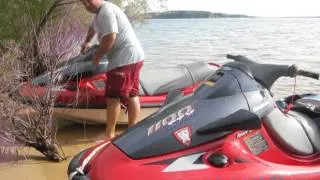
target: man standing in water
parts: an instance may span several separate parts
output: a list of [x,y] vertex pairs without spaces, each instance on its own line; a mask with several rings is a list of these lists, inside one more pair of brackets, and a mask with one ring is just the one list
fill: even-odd
[[139,91],[139,76],[144,60],[144,52],[125,13],[118,7],[110,2],[106,2],[103,0],[81,0],[86,9],[95,15],[89,29],[85,41],[82,46],[82,53],[87,51],[91,46],[90,42],[96,33],[100,44],[98,49],[92,61],[94,65],[98,65],[101,58],[106,55],[109,61],[107,72],[107,80],[105,89],[105,93],[107,98],[107,119],[106,138],[113,138],[115,135],[115,129],[116,123],[119,118],[121,107],[121,100],[125,100],[128,104],[128,113],[129,127],[133,126],[136,122],[140,112]]

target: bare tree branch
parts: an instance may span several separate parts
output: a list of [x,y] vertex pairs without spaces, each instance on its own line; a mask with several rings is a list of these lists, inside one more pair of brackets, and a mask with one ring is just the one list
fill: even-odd
[[[57,7],[62,6],[69,5],[77,3],[81,3],[80,2],[79,0],[76,0],[74,1],[62,3],[59,3],[58,2]],[[64,1],[59,1],[62,2]]]
[[[59,145],[56,138],[57,128],[55,120],[53,118],[53,110],[56,100],[57,95],[54,89],[57,85],[61,72],[57,70],[58,64],[73,56],[80,43],[86,32],[85,28],[75,25],[76,21],[70,19],[67,12],[59,21],[48,21],[35,38],[39,50],[38,59],[41,59],[47,70],[48,79],[46,92],[40,97],[36,87],[30,89],[30,96],[26,97],[13,97],[9,98],[7,92],[13,91],[9,89],[19,89],[21,81],[15,82],[15,75],[17,71],[31,73],[28,69],[22,69],[29,67],[28,63],[34,63],[32,59],[28,61],[28,59],[22,63],[18,58],[24,56],[20,48],[24,48],[13,44],[9,46],[10,52],[0,58],[7,61],[1,61],[0,68],[0,91],[6,94],[0,94],[0,147],[4,144],[11,145],[16,143],[35,148],[43,154],[50,160],[55,161],[63,160],[65,156],[62,149]],[[27,101],[32,103],[32,107],[23,103]],[[24,115],[22,118],[18,112],[24,111]]]

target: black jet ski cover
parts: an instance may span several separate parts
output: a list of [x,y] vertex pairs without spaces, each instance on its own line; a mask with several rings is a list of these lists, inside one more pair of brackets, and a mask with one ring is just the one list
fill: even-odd
[[305,109],[312,112],[320,115],[320,94],[312,94],[310,95],[306,95],[303,97],[295,101],[294,106],[295,109]]

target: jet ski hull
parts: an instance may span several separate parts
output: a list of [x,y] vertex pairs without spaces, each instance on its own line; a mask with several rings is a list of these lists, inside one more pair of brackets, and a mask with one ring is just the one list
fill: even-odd
[[[49,90],[53,91],[51,96],[55,96],[54,112],[54,116],[59,119],[63,119],[78,122],[82,122],[104,124],[106,120],[106,109],[105,84],[107,77],[105,73],[99,71],[90,76],[81,75],[80,79],[69,79],[69,81],[62,81],[53,85],[53,87],[48,86],[49,78],[48,74],[44,74],[23,85],[17,89],[15,94],[21,97],[22,101],[32,104],[36,101],[46,101]],[[139,94],[141,109],[141,114],[138,120],[141,120],[154,112],[163,105],[169,92],[180,91],[183,96],[192,93],[199,85],[203,81],[210,75],[214,73],[217,68],[216,64],[210,64],[203,62],[197,62],[170,68],[158,70],[153,70],[143,69],[140,79],[140,85]],[[123,106],[120,119],[118,123],[123,124],[127,123],[127,116],[125,112],[125,106]],[[64,73],[67,78],[71,76],[66,74],[70,71]],[[83,68],[87,70],[91,68]],[[161,72],[162,76],[158,76]]]
[[[107,115],[106,109],[89,109],[69,108],[54,108],[54,117],[59,120],[67,120],[79,123],[98,124],[105,124],[106,122],[106,113]],[[142,108],[140,113],[138,117],[138,121],[139,121],[145,118],[159,109],[157,108]],[[117,124],[126,124],[128,123],[128,119],[126,110],[122,109],[120,113],[119,122],[118,120]]]

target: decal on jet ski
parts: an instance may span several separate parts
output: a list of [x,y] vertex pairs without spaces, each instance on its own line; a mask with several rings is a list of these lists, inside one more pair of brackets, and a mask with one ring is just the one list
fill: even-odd
[[193,160],[193,164],[205,164],[202,159],[204,152],[198,152],[191,154],[187,154],[187,155],[174,158],[171,158],[158,161],[147,163],[142,165],[148,166],[149,165],[168,165],[172,164],[179,159],[184,159],[189,156],[201,154],[202,155],[197,157],[199,158],[194,161]]
[[94,86],[98,89],[99,89],[103,90],[105,87],[105,81],[103,80],[97,80],[92,82]]
[[244,141],[250,150],[254,155],[258,155],[262,153],[263,152],[267,151],[269,148],[269,146],[263,135],[260,131],[257,131],[257,133],[254,133],[254,134],[247,137],[245,137]]
[[236,138],[238,139],[244,136],[253,131],[254,130],[244,130],[246,131],[242,131],[236,134]]
[[163,127],[176,125],[176,123],[181,123],[184,118],[189,116],[194,113],[194,107],[191,105],[189,105],[185,107],[180,109],[178,112],[175,112],[167,116],[163,119],[150,126],[148,129],[148,136],[152,135],[154,133],[163,128]]
[[173,134],[177,140],[181,143],[186,146],[189,146],[191,144],[192,138],[192,132],[191,127],[187,126],[188,127],[179,128],[181,129],[176,130]]
[[[177,159],[162,171],[163,172],[174,172],[185,171],[198,170],[205,169],[209,168],[209,166],[203,163],[202,160],[202,155],[205,153],[203,152],[199,153],[186,156],[181,157]],[[200,162],[202,163],[199,163]]]
[[168,165],[174,162],[177,158],[169,158],[171,159],[167,159],[153,162],[144,164],[142,164],[146,166],[149,165]]

